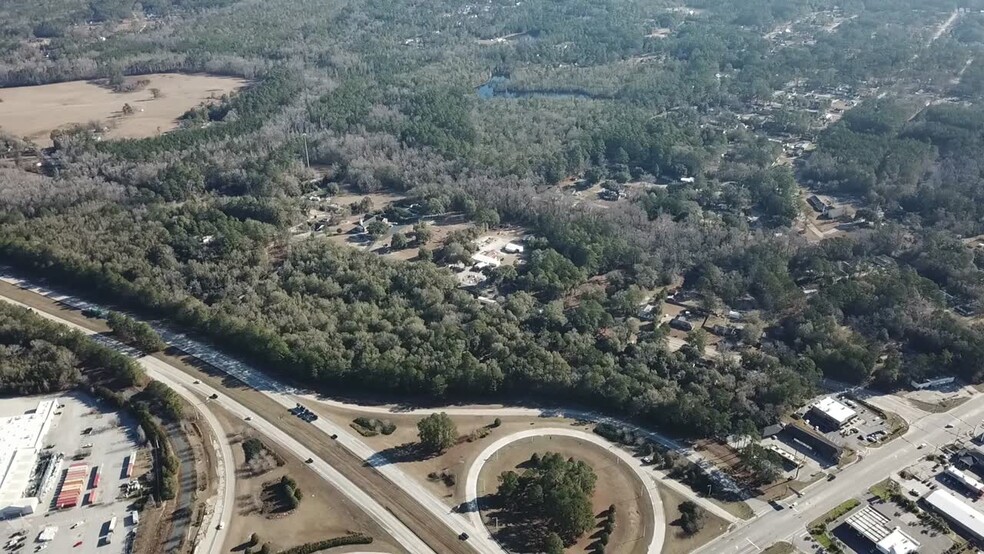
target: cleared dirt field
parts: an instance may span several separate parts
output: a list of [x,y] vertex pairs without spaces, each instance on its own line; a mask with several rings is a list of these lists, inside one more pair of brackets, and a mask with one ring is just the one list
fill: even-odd
[[710,513],[706,513],[703,526],[696,534],[692,535],[685,534],[679,524],[680,513],[678,506],[687,499],[670,489],[659,485],[659,493],[663,503],[667,524],[666,538],[661,554],[686,554],[695,550],[725,532],[728,525],[725,521]]
[[[583,461],[590,465],[598,477],[592,502],[594,515],[602,515],[613,503],[616,507],[616,524],[606,551],[624,553],[645,553],[653,533],[653,513],[651,504],[641,501],[640,492],[642,484],[631,470],[617,462],[617,458],[598,446],[569,437],[539,437],[510,444],[497,452],[481,471],[479,479],[479,498],[494,494],[498,486],[498,475],[507,470],[523,471],[522,465],[535,453],[554,452]],[[589,546],[597,540],[594,536],[598,529],[588,530],[579,542],[566,550],[570,553],[590,552]]]
[[[108,138],[141,138],[163,133],[175,128],[178,117],[204,101],[235,91],[246,84],[242,79],[204,75],[164,74],[151,74],[132,78],[149,80],[148,84],[139,91],[119,93],[89,81],[77,81],[36,86],[0,89],[0,129],[20,137],[25,137],[42,145],[50,145],[50,131],[67,126],[97,121],[109,129],[104,135]],[[130,115],[122,115],[123,104],[129,104],[135,111]],[[160,95],[156,99],[150,89],[159,89]]]
[[[247,541],[251,533],[257,532],[263,542],[270,542],[275,552],[302,544],[357,532],[368,534],[376,540],[371,544],[360,548],[377,552],[400,552],[398,548],[388,543],[386,534],[362,511],[352,506],[342,495],[312,472],[304,463],[278,447],[270,440],[263,441],[266,448],[285,459],[285,465],[257,475],[246,470],[242,440],[255,436],[264,439],[250,430],[242,421],[214,405],[210,407],[221,420],[224,427],[231,430],[226,438],[232,444],[237,470],[235,516],[228,522],[229,530],[222,552],[241,551],[240,546]],[[287,516],[259,513],[258,502],[265,481],[279,480],[284,474],[294,478],[305,495],[297,510]]]

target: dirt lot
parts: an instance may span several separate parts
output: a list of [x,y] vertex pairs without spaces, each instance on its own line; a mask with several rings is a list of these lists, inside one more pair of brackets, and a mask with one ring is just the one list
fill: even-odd
[[[375,539],[370,549],[376,552],[400,552],[398,548],[386,541],[386,534],[363,512],[349,503],[341,494],[311,471],[304,463],[280,449],[271,441],[264,441],[265,447],[280,456],[286,464],[256,476],[245,469],[245,455],[241,444],[244,439],[255,436],[261,439],[240,420],[213,404],[212,409],[230,432],[226,438],[232,445],[237,469],[236,490],[236,516],[231,519],[223,552],[234,551],[247,540],[252,532],[257,532],[263,542],[271,541],[274,552],[301,544],[357,532],[371,535]],[[286,474],[296,480],[304,495],[299,508],[288,516],[260,514],[256,503],[266,482],[278,480]]]
[[[652,506],[640,498],[641,483],[632,471],[618,462],[617,458],[597,446],[569,437],[538,437],[510,444],[499,451],[484,467],[479,477],[479,497],[493,494],[498,485],[497,478],[500,473],[509,470],[523,471],[518,466],[527,461],[534,452],[542,453],[553,452],[585,461],[592,467],[598,477],[592,502],[595,515],[602,514],[613,503],[616,507],[616,524],[608,546],[608,551],[623,553],[644,553],[653,535],[653,515]],[[566,551],[572,553],[588,552],[589,546],[596,541],[592,536],[596,530],[589,530],[579,542]]]
[[687,536],[682,530],[678,522],[680,516],[679,505],[686,499],[670,489],[663,487],[659,487],[660,496],[662,500],[668,527],[664,544],[661,554],[686,554],[709,542],[726,531],[728,525],[725,521],[710,513],[706,513],[703,527],[695,535]]
[[[89,81],[77,81],[36,86],[0,89],[0,129],[20,137],[26,137],[42,145],[50,145],[50,132],[63,126],[99,121],[110,129],[105,135],[110,138],[138,138],[151,136],[173,129],[176,125],[176,118],[205,100],[219,97],[242,87],[246,81],[232,78],[204,75],[152,74],[139,77],[151,81],[143,90],[126,93],[117,93]],[[122,116],[123,104],[129,104],[136,110],[132,115]],[[151,92],[152,87],[160,90],[160,97],[155,99]]]

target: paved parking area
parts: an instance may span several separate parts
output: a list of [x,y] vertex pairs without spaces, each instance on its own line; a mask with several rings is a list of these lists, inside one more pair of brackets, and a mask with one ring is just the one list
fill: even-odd
[[869,409],[860,403],[843,395],[838,395],[837,400],[843,403],[856,412],[857,416],[854,420],[839,429],[834,429],[819,421],[815,421],[808,413],[803,419],[831,441],[856,450],[878,442],[891,432],[890,423],[873,410]]
[[[124,466],[131,452],[138,452],[138,458],[148,455],[137,448],[140,437],[137,422],[127,415],[114,412],[105,403],[85,394],[73,392],[64,395],[6,399],[0,400],[0,415],[7,416],[22,414],[34,409],[40,400],[55,398],[63,407],[57,410],[44,443],[51,446],[49,451],[63,454],[59,469],[55,472],[54,483],[41,497],[38,511],[32,515],[0,521],[0,538],[5,544],[12,534],[23,530],[27,532],[25,545],[17,554],[34,552],[40,550],[54,554],[116,554],[128,552],[128,537],[135,527],[129,516],[129,502],[120,498],[122,483],[131,480],[124,476]],[[81,505],[60,510],[54,509],[54,501],[68,466],[77,462],[89,464],[89,477],[85,485],[86,495],[93,486],[94,468],[98,467],[100,476],[96,502],[91,505]],[[54,539],[47,543],[36,542],[38,535],[45,527],[58,527]],[[116,522],[111,542],[107,542],[109,523],[115,516]]]

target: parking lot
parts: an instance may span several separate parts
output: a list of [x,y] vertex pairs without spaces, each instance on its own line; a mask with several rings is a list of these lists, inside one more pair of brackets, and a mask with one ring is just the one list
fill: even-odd
[[[0,521],[0,539],[5,545],[14,533],[26,533],[22,547],[4,551],[23,553],[43,551],[54,553],[86,553],[113,554],[127,552],[135,523],[129,515],[130,503],[121,497],[121,486],[132,479],[125,477],[125,467],[132,452],[137,452],[137,463],[133,473],[134,479],[146,466],[145,453],[138,449],[139,431],[135,420],[123,414],[116,413],[103,403],[88,395],[72,392],[67,395],[0,399],[0,416],[13,416],[28,413],[36,408],[42,399],[57,399],[59,405],[52,420],[50,429],[44,439],[44,452],[63,455],[52,479],[52,485],[40,495],[38,509],[34,514]],[[83,491],[77,506],[58,509],[54,507],[69,467],[73,464],[85,464]],[[39,534],[47,528],[53,536],[50,541],[38,542]],[[90,502],[91,492],[95,490],[95,502]],[[116,517],[112,534],[109,526]]]
[[858,402],[840,394],[836,399],[855,411],[857,415],[853,420],[840,428],[835,428],[824,422],[816,420],[808,412],[803,419],[825,436],[828,440],[855,450],[880,443],[892,432],[890,423],[877,413]]
[[[943,554],[953,545],[953,541],[946,535],[933,531],[922,524],[916,515],[902,510],[892,502],[884,502],[876,498],[869,498],[870,506],[879,514],[888,520],[884,525],[890,529],[897,527],[920,544],[919,552],[927,554]],[[853,514],[864,507],[864,502],[860,507],[831,524],[832,534],[846,546],[846,551],[861,554],[867,554],[871,552],[877,552],[872,542],[863,537],[844,522]]]

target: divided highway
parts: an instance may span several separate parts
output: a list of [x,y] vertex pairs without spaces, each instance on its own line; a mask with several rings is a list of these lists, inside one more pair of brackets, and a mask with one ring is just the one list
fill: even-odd
[[[195,384],[192,377],[156,358],[149,356],[144,356],[137,359],[151,377],[162,381],[187,398],[190,388],[208,396],[215,394],[218,398],[211,400],[229,411],[251,419],[250,423],[261,433],[301,459],[312,459],[310,466],[316,473],[334,486],[370,516],[402,546],[412,553],[431,554],[435,552],[396,517],[311,450],[265,419],[203,383]],[[30,309],[41,316],[74,328],[88,335],[97,335],[94,331],[54,315],[5,297],[0,297],[3,301]],[[215,532],[210,539],[206,536],[209,549],[203,552],[220,552],[222,536],[216,525],[209,525]],[[221,503],[216,505],[214,514],[224,514],[235,506],[227,502],[230,493],[224,490]],[[116,343],[124,350],[133,351],[120,343]],[[232,460],[231,449],[225,459]],[[102,342],[114,340],[103,337]]]
[[[376,452],[349,431],[323,418],[309,424],[310,430],[289,434],[279,425],[265,419],[224,394],[202,384],[196,384],[189,374],[157,358],[143,356],[140,361],[152,376],[167,379],[177,389],[194,390],[202,394],[219,394],[218,402],[231,412],[251,417],[253,426],[282,446],[303,458],[313,458],[315,470],[363,509],[402,545],[412,552],[479,552],[483,554],[501,554],[503,550],[488,533],[478,517],[455,513],[440,499],[396,466],[380,458]],[[286,410],[295,406],[297,399],[326,403],[368,413],[389,413],[392,408],[349,404],[318,398],[304,391],[286,385],[244,363],[158,323],[151,322],[167,343],[236,378]],[[450,414],[494,416],[557,416],[629,427],[651,439],[683,454],[696,463],[706,463],[699,454],[666,437],[616,419],[581,410],[502,407],[450,407],[432,410],[421,409],[408,412],[424,414],[442,410]],[[354,478],[353,472],[366,473],[364,468],[354,468],[349,461],[338,457],[337,449],[314,448],[312,430],[322,435],[317,441],[331,443],[328,437],[389,481],[387,488],[372,482],[371,476],[360,475],[358,485],[331,466],[336,466]],[[734,524],[740,520],[713,502],[695,494],[691,489],[657,471],[647,470],[647,490],[654,479],[701,504],[705,509]],[[83,300],[55,293],[15,278],[0,276],[1,280],[61,303],[81,309],[98,307]],[[658,496],[650,491],[649,496],[657,516],[656,533],[648,551],[659,552],[665,533],[662,507]],[[399,519],[378,501],[399,496],[400,492],[424,510],[401,511]],[[614,445],[598,436],[587,434],[593,442],[609,447]],[[81,328],[57,316],[41,313],[47,317]],[[438,539],[439,527],[444,527],[447,537]],[[460,534],[468,534],[468,540],[457,545]],[[621,449],[614,448],[618,455],[634,459]],[[293,435],[308,441],[309,449],[296,440]],[[433,540],[422,541],[425,529]],[[379,493],[373,496],[366,494],[366,489]],[[414,533],[404,522],[413,524]],[[481,465],[481,458],[470,471]]]

